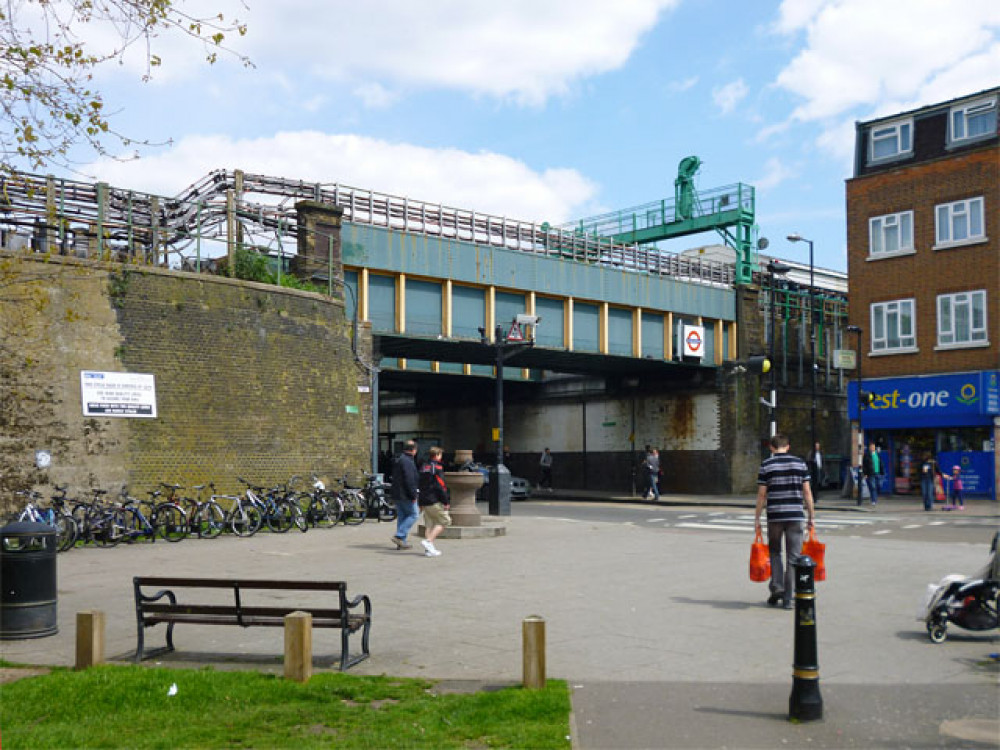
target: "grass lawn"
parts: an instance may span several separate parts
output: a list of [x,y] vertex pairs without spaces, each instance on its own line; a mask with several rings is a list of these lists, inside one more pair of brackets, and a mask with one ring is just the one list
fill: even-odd
[[79,672],[65,669],[0,685],[0,741],[5,750],[52,748],[312,748],[568,748],[570,701],[567,683],[551,679],[544,690],[530,691],[517,687],[467,694],[435,694],[432,681],[404,678],[353,676],[336,673],[317,674],[305,685],[272,675],[242,671],[192,670],[104,665]]

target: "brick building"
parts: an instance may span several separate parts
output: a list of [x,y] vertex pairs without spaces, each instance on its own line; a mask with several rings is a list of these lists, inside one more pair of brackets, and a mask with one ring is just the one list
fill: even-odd
[[857,327],[861,390],[873,394],[871,406],[858,412],[858,381],[848,387],[853,446],[877,442],[887,469],[882,491],[920,494],[919,467],[925,453],[933,453],[946,471],[960,465],[967,493],[997,497],[1000,472],[1000,278],[1000,136],[998,132],[999,88],[857,124],[854,175],[846,184],[850,324]]

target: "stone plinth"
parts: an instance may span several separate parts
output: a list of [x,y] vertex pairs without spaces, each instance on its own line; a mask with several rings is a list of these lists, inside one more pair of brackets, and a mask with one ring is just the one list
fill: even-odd
[[[482,515],[476,507],[476,491],[484,484],[485,477],[478,471],[464,472],[445,472],[444,476],[451,496],[450,514],[453,522],[452,526],[444,529],[439,538],[448,539],[463,539],[484,538],[502,536],[506,535],[506,528],[501,519],[490,517],[484,523]],[[421,524],[418,528],[418,535],[426,536],[426,528]]]
[[484,477],[479,471],[473,472],[445,472],[444,477],[450,493],[451,501],[450,515],[455,526],[477,527],[482,525],[481,515],[476,506],[476,491],[484,484]]

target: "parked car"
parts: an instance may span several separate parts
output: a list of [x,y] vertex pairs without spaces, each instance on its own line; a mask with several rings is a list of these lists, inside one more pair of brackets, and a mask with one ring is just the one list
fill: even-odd
[[[526,479],[511,475],[511,500],[526,500],[531,494],[531,484]],[[484,484],[477,490],[476,497],[477,501],[484,502],[488,500],[489,496],[489,481],[491,466],[476,463],[469,466],[473,470],[480,471],[484,477]]]

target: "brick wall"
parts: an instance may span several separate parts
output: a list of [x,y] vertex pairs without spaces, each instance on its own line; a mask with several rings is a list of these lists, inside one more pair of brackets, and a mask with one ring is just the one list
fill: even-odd
[[[189,485],[214,480],[221,491],[237,490],[237,475],[264,484],[283,482],[296,473],[350,474],[355,481],[371,465],[371,394],[359,392],[369,375],[353,361],[350,322],[345,319],[343,305],[315,294],[222,278],[153,269],[65,260],[42,262],[30,257],[1,257],[0,273],[7,287],[25,298],[22,304],[1,306],[0,374],[5,386],[0,394],[0,494],[9,508],[12,490],[32,486],[45,490],[54,483],[69,483],[73,491],[97,486],[116,491],[125,483],[139,494],[163,481]],[[81,369],[150,373],[156,377],[157,419],[83,419],[80,397]],[[48,471],[33,469],[35,449],[51,449],[54,463]],[[370,333],[362,326],[361,350],[370,353]]]
[[[850,291],[850,322],[864,329],[863,353],[870,351],[870,303],[912,297],[916,300],[917,353],[872,357],[864,355],[863,372],[868,377],[887,377],[938,372],[953,372],[996,368],[1000,347],[1000,198],[1000,148],[993,146],[847,181],[847,215]],[[989,347],[935,351],[937,339],[936,295],[974,289],[987,290]],[[979,196],[983,196],[987,242],[935,251],[935,205]],[[869,261],[869,217],[907,210],[913,210],[915,254]]]

